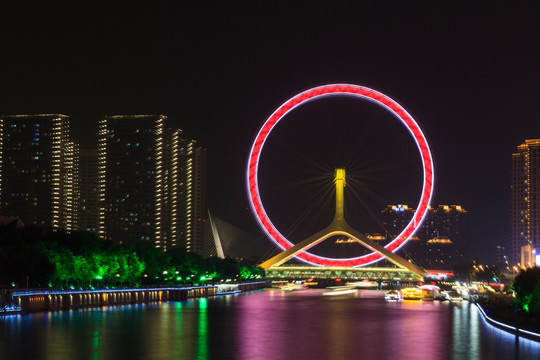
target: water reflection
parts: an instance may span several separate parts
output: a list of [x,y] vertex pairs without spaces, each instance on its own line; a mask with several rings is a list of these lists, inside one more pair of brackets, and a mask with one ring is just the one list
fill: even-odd
[[100,359],[292,359],[519,359],[540,359],[540,344],[506,333],[487,324],[476,308],[465,301],[457,306],[448,302],[385,302],[382,293],[372,290],[359,291],[356,296],[330,297],[322,296],[322,291],[312,290],[289,293],[272,290],[266,290],[247,294],[147,305],[122,306],[87,310],[9,316],[0,318],[0,346],[2,359]]
[[197,353],[196,360],[203,360],[208,359],[208,348],[209,346],[208,341],[208,337],[207,330],[208,332],[207,313],[207,299],[198,299],[199,310],[198,323]]
[[95,360],[99,359],[98,348],[99,350],[99,331],[95,331],[94,334],[93,344],[92,359]]

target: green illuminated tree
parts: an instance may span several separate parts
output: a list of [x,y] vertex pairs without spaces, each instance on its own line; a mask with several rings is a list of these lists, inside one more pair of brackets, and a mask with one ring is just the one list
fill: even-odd
[[142,282],[155,285],[162,284],[195,283],[233,279],[250,279],[261,275],[261,271],[252,264],[229,259],[221,259],[216,257],[205,259],[184,249],[171,249],[166,252],[156,247],[150,242],[142,242],[134,248],[122,245],[115,245],[110,241],[105,241],[90,233],[80,232],[70,233],[50,231],[45,233],[42,229],[30,227],[23,229],[0,227],[0,287],[25,287],[50,286],[62,288],[76,287],[80,288],[137,285]]
[[146,283],[153,283],[157,280],[163,279],[163,272],[171,268],[171,264],[170,256],[162,250],[156,247],[152,244],[148,242],[139,242],[136,246],[136,253],[137,257],[144,265],[143,274],[148,275],[144,278]]
[[179,248],[173,249],[167,252],[170,257],[170,264],[178,271],[178,275],[183,279],[190,279],[186,282],[198,281],[201,276],[206,276],[207,273],[212,272],[207,261],[196,254],[191,252],[187,252],[184,248]]
[[515,305],[518,310],[521,310],[531,314],[540,315],[540,268],[536,267],[523,270],[516,276],[512,284],[512,289],[516,294],[515,300]]

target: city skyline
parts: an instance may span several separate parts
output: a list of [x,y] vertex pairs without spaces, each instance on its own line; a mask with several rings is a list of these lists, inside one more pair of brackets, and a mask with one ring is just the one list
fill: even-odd
[[[245,185],[245,170],[249,149],[259,127],[282,102],[296,93],[324,83],[347,82],[372,87],[394,98],[414,116],[426,134],[434,156],[436,186],[433,204],[461,205],[469,211],[472,254],[480,257],[482,249],[490,249],[492,260],[498,243],[509,245],[511,153],[527,139],[540,138],[540,122],[537,117],[540,89],[539,50],[534,46],[540,30],[533,9],[497,5],[469,7],[396,5],[392,8],[378,5],[356,5],[347,12],[337,6],[303,8],[299,5],[248,8],[202,5],[190,5],[167,13],[159,9],[110,7],[94,7],[83,13],[77,9],[54,9],[46,7],[4,9],[3,13],[13,15],[2,24],[6,55],[4,59],[4,85],[0,94],[0,114],[60,113],[70,115],[74,140],[83,144],[99,119],[106,114],[164,114],[189,137],[208,148],[208,205],[216,215],[247,230],[258,231],[248,206]],[[406,203],[414,207],[410,201],[395,199],[391,203]]]
[[107,116],[100,120],[98,130],[98,148],[82,149],[71,138],[69,116],[61,114],[36,114],[32,115],[0,115],[0,215],[17,219],[27,226],[70,233],[76,231],[90,231],[102,239],[132,246],[144,241],[164,250],[181,247],[190,252],[201,253],[206,213],[205,198],[205,149],[197,145],[195,140],[183,138],[180,129],[168,127],[166,115],[123,115]]

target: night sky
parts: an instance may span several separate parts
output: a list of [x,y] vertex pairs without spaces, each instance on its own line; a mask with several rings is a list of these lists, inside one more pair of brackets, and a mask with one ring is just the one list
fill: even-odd
[[[432,149],[436,172],[436,188],[432,204],[460,204],[470,212],[470,238],[474,258],[491,262],[496,244],[508,244],[511,154],[525,139],[540,138],[540,9],[532,3],[488,2],[472,6],[456,6],[449,2],[370,2],[333,2],[320,7],[312,2],[253,2],[249,7],[225,3],[180,5],[171,8],[150,3],[145,7],[137,7],[127,1],[101,7],[91,2],[56,5],[38,3],[30,7],[0,5],[0,114],[61,113],[71,116],[74,137],[83,147],[94,145],[95,123],[105,114],[163,114],[169,117],[169,125],[181,128],[185,136],[208,148],[208,205],[215,215],[253,233],[258,230],[247,204],[244,175],[249,149],[260,126],[281,103],[299,92],[318,85],[341,82],[369,86],[393,98],[412,114],[424,131]],[[382,127],[373,124],[388,122],[383,110],[340,100],[308,104],[270,141],[268,151],[276,154],[266,163],[268,184],[273,178],[286,188],[285,172],[299,168],[290,181],[299,184],[304,173],[314,178],[341,162],[361,170],[376,168],[375,159],[392,171],[378,178],[401,177],[404,163],[416,163],[405,143],[392,153],[387,143],[396,144],[406,138],[398,122]],[[396,192],[375,185],[380,202],[413,204],[415,191],[408,192],[409,185],[399,181]],[[287,217],[287,196],[267,196],[274,216]],[[325,158],[325,150],[311,148],[314,139],[324,139],[334,157]],[[345,132],[330,135],[328,121],[340,121]],[[296,161],[286,163],[288,150],[292,158],[307,159],[303,171]],[[371,146],[355,146],[355,135]],[[338,146],[348,135],[345,148]],[[281,172],[276,158],[284,161]],[[355,150],[359,156],[343,156]],[[296,217],[293,203],[290,217]],[[305,120],[313,118],[313,127]]]

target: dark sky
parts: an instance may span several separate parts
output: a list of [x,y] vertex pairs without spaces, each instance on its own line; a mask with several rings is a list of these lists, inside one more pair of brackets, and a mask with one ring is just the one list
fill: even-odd
[[[526,138],[540,138],[540,35],[539,8],[532,2],[515,3],[494,1],[459,7],[450,2],[361,2],[330,2],[324,6],[309,2],[253,2],[248,7],[226,3],[178,5],[171,8],[149,2],[146,7],[135,7],[132,2],[125,1],[100,7],[91,2],[51,5],[40,2],[30,6],[0,6],[0,114],[63,113],[71,116],[75,138],[84,146],[92,145],[95,122],[105,114],[166,114],[173,125],[208,148],[208,204],[217,216],[252,232],[257,228],[248,208],[244,179],[244,173],[251,142],[265,119],[283,102],[300,91],[326,83],[343,82],[372,87],[392,97],[413,115],[425,132],[434,154],[436,177],[434,204],[461,204],[470,213],[470,237],[475,258],[491,260],[496,244],[509,242],[509,182],[511,154]],[[296,135],[289,134],[272,141],[284,144]],[[300,135],[320,136],[314,130]]]

